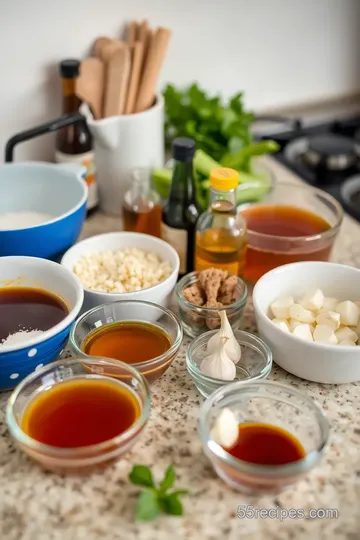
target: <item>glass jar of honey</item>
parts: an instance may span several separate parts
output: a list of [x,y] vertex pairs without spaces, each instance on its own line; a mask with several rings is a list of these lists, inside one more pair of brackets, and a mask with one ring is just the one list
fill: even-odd
[[161,234],[161,221],[162,209],[159,196],[152,187],[151,182],[151,170],[144,168],[134,169],[132,176],[132,182],[129,190],[125,193],[123,207],[123,225],[125,231],[143,233],[155,236],[160,238]]
[[217,168],[210,172],[210,206],[198,219],[196,230],[195,263],[195,270],[199,271],[211,267],[222,269],[237,275],[242,275],[244,269],[246,252],[246,224],[241,214],[236,209],[236,189],[238,185],[238,172],[228,168]]

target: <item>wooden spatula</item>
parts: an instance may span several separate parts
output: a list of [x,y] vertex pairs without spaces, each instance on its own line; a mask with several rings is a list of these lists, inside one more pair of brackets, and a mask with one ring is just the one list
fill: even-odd
[[138,32],[139,26],[137,22],[135,21],[131,21],[128,27],[128,33],[127,40],[129,45],[134,45],[137,40],[138,36]]
[[144,44],[140,42],[136,42],[131,48],[131,73],[129,83],[128,92],[125,110],[125,114],[131,114],[134,109],[139,84],[141,77],[144,48]]
[[171,34],[171,30],[164,28],[158,28],[154,35],[152,37],[140,85],[135,107],[135,112],[140,112],[145,110],[150,107],[153,103],[157,83],[160,71],[165,58]]
[[103,46],[101,50],[101,58],[106,64],[114,53],[114,52],[125,47],[126,43],[122,41],[113,39],[111,42],[104,45]]
[[76,90],[77,94],[80,98],[91,106],[95,119],[100,119],[102,115],[104,91],[105,75],[105,67],[102,61],[94,57],[89,57],[81,62],[80,75],[76,82]]
[[104,106],[104,117],[114,116],[123,114],[125,109],[128,84],[129,80],[131,63],[129,46],[125,45],[125,46],[115,51],[110,58],[107,65],[106,88]]
[[110,37],[104,36],[100,36],[95,40],[94,45],[94,52],[95,56],[101,59],[102,59],[102,48],[113,41]]

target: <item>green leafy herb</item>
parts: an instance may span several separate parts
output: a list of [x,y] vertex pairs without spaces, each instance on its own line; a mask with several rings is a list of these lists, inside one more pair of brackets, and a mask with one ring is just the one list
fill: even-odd
[[174,467],[171,465],[167,467],[163,478],[157,488],[154,482],[151,470],[147,466],[141,465],[135,465],[129,475],[129,481],[135,485],[143,486],[144,490],[140,493],[136,507],[136,519],[142,521],[149,521],[154,519],[162,512],[173,515],[183,515],[183,508],[180,497],[189,493],[187,490],[180,489],[169,492],[170,488],[174,485],[176,478]]
[[253,114],[245,110],[243,102],[243,93],[237,93],[226,102],[222,101],[219,96],[210,96],[195,83],[184,89],[179,89],[172,85],[167,85],[164,92],[166,120],[165,125],[166,140],[169,145],[176,136],[187,136],[192,138],[196,141],[198,149],[202,150],[217,161],[222,161],[224,157],[241,152],[246,150],[246,154],[235,161],[235,169],[250,173],[250,157],[267,154],[278,150],[278,145],[272,141],[264,141],[260,146],[254,145],[251,130],[251,126],[254,119]]

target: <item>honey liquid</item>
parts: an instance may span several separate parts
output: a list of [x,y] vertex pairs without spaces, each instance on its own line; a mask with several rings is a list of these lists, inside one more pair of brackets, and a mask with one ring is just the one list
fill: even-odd
[[34,397],[30,402],[24,412],[21,423],[21,427],[26,434],[41,443],[60,448],[74,448],[91,445],[107,441],[129,429],[139,417],[141,412],[139,400],[130,388],[122,383],[106,378],[96,377],[98,378],[85,378],[61,382],[46,391]]
[[161,224],[162,208],[160,204],[156,203],[152,205],[148,205],[138,206],[136,210],[132,207],[124,203],[123,208],[124,231],[143,233],[161,238]]
[[240,234],[235,234],[239,231],[225,228],[209,229],[201,232],[197,232],[196,237],[195,260],[195,270],[200,271],[210,267],[221,269],[237,275],[242,275],[244,270],[246,253],[246,237]]

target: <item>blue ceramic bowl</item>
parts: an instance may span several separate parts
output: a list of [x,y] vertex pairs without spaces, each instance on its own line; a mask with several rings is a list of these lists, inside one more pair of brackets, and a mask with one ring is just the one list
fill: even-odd
[[66,250],[74,244],[80,233],[86,213],[86,204],[88,191],[84,178],[85,168],[77,164],[70,163],[57,165],[48,163],[31,162],[15,164],[5,164],[0,167],[0,215],[21,212],[37,212],[50,215],[54,218],[40,225],[21,228],[0,228],[0,256],[31,256],[59,261]]
[[56,294],[64,300],[69,309],[69,314],[59,323],[52,328],[33,338],[14,345],[0,345],[0,391],[11,389],[15,387],[19,381],[36,369],[57,359],[67,340],[71,326],[80,311],[83,301],[83,289],[79,280],[68,270],[57,263],[39,258],[16,257],[3,257],[0,261],[0,288],[15,286],[40,288]]

